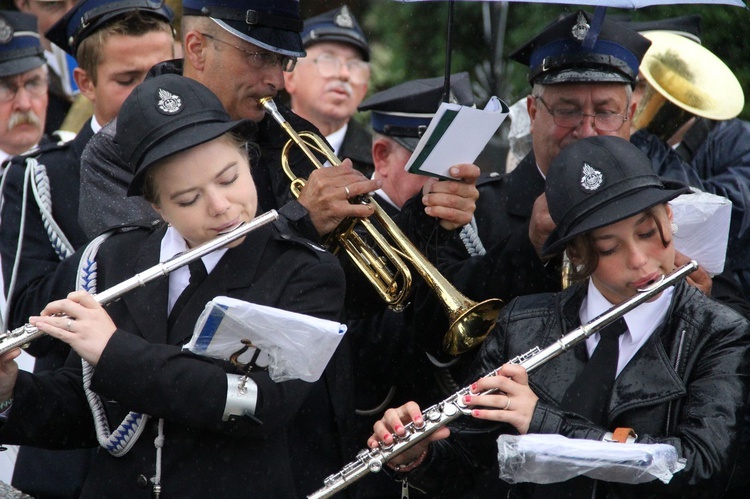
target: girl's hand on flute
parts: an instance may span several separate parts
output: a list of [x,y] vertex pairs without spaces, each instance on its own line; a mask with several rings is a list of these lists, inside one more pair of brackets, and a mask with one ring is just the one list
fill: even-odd
[[30,322],[40,330],[70,345],[81,357],[92,365],[96,366],[107,343],[117,328],[107,313],[97,301],[88,293],[84,291],[77,291],[69,294],[67,299],[55,301],[48,304],[39,316],[30,318]]

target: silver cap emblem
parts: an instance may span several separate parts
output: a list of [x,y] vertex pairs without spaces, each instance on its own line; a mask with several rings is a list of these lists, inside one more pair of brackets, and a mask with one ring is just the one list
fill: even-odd
[[0,17],[0,44],[6,44],[13,39],[14,31],[13,27],[7,22],[5,18]]
[[347,28],[354,28],[354,22],[347,6],[343,6],[339,12],[334,19],[334,24],[340,27]]
[[166,90],[160,88],[158,92],[159,96],[159,101],[157,105],[159,110],[164,113],[170,115],[176,114],[182,110],[182,102],[181,97]]
[[583,41],[585,38],[590,28],[586,18],[582,12],[579,11],[576,24],[571,28],[571,33],[574,38],[579,41]]
[[603,181],[603,176],[602,172],[597,170],[593,167],[587,163],[584,163],[582,172],[583,174],[581,180],[581,187],[586,191],[592,192],[598,189],[602,185]]

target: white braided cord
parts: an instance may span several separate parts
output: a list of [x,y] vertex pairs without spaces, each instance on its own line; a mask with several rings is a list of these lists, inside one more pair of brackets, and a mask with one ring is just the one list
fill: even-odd
[[[114,431],[110,431],[108,422],[101,399],[97,394],[90,389],[90,384],[95,368],[82,359],[83,381],[85,393],[93,414],[98,443],[111,454],[116,457],[124,456],[137,441],[142,432],[149,417],[148,415],[137,413],[131,411]],[[109,231],[95,238],[85,249],[79,264],[78,277],[76,288],[85,290],[92,294],[96,293],[97,271],[96,254],[100,246],[113,232]]]
[[45,165],[39,163],[33,158],[27,158],[26,163],[26,169],[31,171],[34,180],[31,184],[36,201],[39,208],[44,227],[50,242],[59,259],[63,260],[74,253],[74,249],[62,230],[53,218],[52,211],[52,199],[49,178],[47,174]]
[[153,483],[155,491],[161,491],[162,460],[163,448],[165,439],[164,434],[164,419],[160,417],[158,424],[158,434],[154,441],[154,445],[156,449],[156,458],[155,475],[151,478],[151,482]]
[[486,250],[479,236],[476,224],[476,220],[473,216],[471,222],[462,227],[460,234],[460,237],[470,256],[478,256],[486,254]]

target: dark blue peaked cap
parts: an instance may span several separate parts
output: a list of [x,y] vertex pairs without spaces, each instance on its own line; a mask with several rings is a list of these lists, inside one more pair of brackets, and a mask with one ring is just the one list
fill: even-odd
[[139,11],[149,13],[162,18],[169,24],[173,18],[173,11],[161,0],[81,0],[45,33],[46,38],[72,56],[76,58],[78,47],[82,41],[116,17],[130,12]]
[[304,57],[305,53],[300,35],[303,25],[299,8],[299,0],[183,0],[183,15],[206,16],[211,18],[236,36],[265,50],[292,57]]
[[511,59],[529,66],[528,80],[532,85],[537,83],[546,85],[564,83],[622,83],[635,84],[641,60],[651,43],[648,39],[617,22],[604,18],[596,41],[592,48],[585,47],[583,43],[592,23],[592,16],[582,11],[578,11],[552,24],[526,44],[510,54]]
[[347,6],[343,6],[305,20],[302,35],[303,45],[307,47],[319,42],[337,42],[351,44],[360,51],[365,61],[370,61],[370,49],[365,35],[356,19]]
[[46,63],[38,32],[36,17],[28,14],[12,11],[0,11],[0,77],[10,76],[22,73],[41,66]]
[[[421,136],[426,130],[443,99],[445,77],[438,77],[409,81],[375,94],[363,102],[358,109],[362,111],[372,111],[371,118],[373,131],[390,137],[412,152],[418,143]],[[475,105],[469,76],[467,72],[451,75],[449,102],[467,106]]]

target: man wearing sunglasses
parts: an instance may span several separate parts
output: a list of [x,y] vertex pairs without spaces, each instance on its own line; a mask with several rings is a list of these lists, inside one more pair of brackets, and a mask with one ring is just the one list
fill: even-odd
[[337,157],[351,159],[355,168],[370,178],[374,169],[370,150],[371,136],[359,123],[351,119],[367,93],[370,75],[370,52],[368,42],[356,19],[347,6],[343,5],[326,13],[315,16],[305,21],[302,37],[307,56],[300,59],[294,71],[285,74],[285,88],[291,98],[291,107],[295,113],[313,123],[331,144]]

